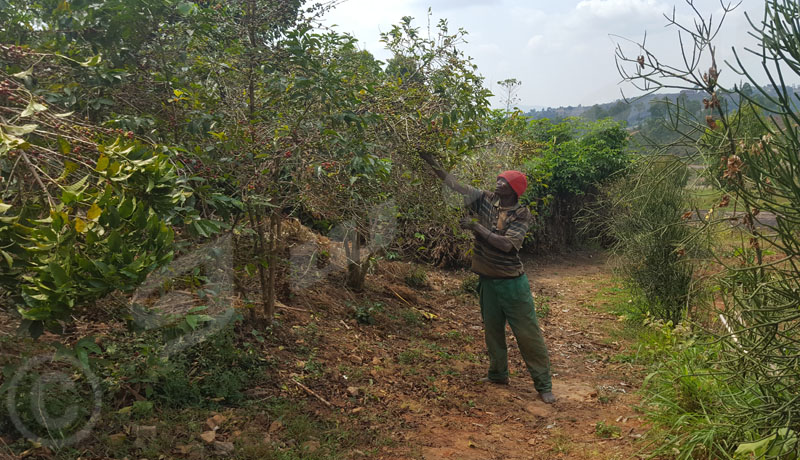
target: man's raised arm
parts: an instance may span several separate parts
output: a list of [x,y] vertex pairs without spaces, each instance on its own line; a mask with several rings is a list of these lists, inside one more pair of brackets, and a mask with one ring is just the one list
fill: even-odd
[[438,177],[451,189],[456,192],[463,195],[467,195],[471,189],[457,182],[454,176],[443,169],[433,157],[430,153],[421,153],[420,156],[431,168]]

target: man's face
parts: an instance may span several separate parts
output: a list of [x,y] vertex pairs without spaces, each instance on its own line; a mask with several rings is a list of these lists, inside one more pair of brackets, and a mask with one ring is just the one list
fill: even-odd
[[516,193],[514,191],[511,187],[507,180],[501,177],[497,177],[495,193],[500,196],[512,196],[516,197]]

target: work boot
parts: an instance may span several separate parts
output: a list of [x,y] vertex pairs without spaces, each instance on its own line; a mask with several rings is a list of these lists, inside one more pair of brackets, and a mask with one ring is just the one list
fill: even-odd
[[539,393],[540,398],[544,403],[549,404],[556,402],[556,399],[552,392],[542,392],[544,393]]
[[509,379],[505,379],[499,380],[490,379],[487,377],[485,377],[478,380],[482,383],[491,383],[501,385],[509,385]]

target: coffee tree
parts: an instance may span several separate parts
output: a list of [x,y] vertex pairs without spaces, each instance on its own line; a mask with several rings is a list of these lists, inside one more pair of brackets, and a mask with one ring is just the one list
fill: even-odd
[[[72,113],[55,113],[44,100],[27,90],[23,79],[37,74],[38,66],[34,65],[13,75],[0,72],[0,96],[4,110],[0,118],[0,176],[3,186],[0,223],[3,289],[24,320],[23,326],[35,337],[46,328],[55,330],[79,308],[115,290],[130,291],[140,284],[150,272],[170,261],[173,255],[174,224],[194,221],[198,216],[184,207],[192,193],[162,148],[133,139],[131,134],[99,127],[76,118]],[[36,63],[53,58],[39,55]],[[24,59],[11,66],[28,62]]]

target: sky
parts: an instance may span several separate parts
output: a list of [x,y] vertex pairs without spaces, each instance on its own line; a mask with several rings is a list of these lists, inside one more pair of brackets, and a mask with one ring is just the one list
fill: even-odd
[[[422,31],[426,31],[430,7],[432,26],[441,18],[447,19],[451,32],[463,27],[468,33],[463,50],[477,65],[486,87],[497,95],[504,91],[497,81],[514,78],[522,82],[517,94],[519,108],[589,105],[613,101],[624,96],[630,97],[641,93],[628,83],[622,82],[615,61],[615,49],[619,45],[633,58],[640,54],[637,44],[645,38],[649,49],[663,62],[680,66],[682,62],[677,28],[667,26],[665,14],[672,15],[674,9],[677,19],[693,28],[694,13],[684,0],[357,0],[345,0],[323,18],[324,24],[357,37],[360,46],[382,60],[390,57],[380,41],[380,32],[386,32],[404,16],[412,16]],[[727,16],[715,41],[717,64],[721,68],[720,83],[730,85],[744,80],[723,62],[733,61],[732,46],[741,51],[757,42],[746,32],[750,29],[745,12],[755,21],[761,21],[765,0],[742,0],[738,8]],[[695,8],[718,24],[722,10],[719,0],[694,0]],[[744,52],[747,68],[757,68],[758,61]],[[504,106],[503,97],[497,96],[492,101],[495,108]],[[707,69],[710,64],[710,56],[706,56],[700,68]]]

